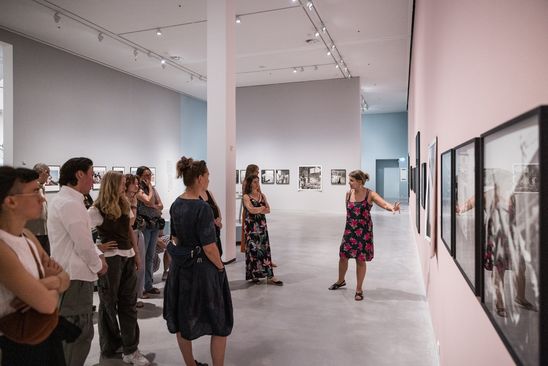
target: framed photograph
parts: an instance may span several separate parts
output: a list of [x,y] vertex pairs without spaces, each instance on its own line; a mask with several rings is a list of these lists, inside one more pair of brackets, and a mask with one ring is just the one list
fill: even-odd
[[149,168],[151,171],[151,183],[152,187],[155,187],[156,185],[156,168],[154,167],[149,167]]
[[517,365],[548,365],[548,349],[543,347],[548,339],[548,320],[546,316],[548,283],[548,230],[545,225],[548,221],[548,185],[545,180],[548,176],[548,106],[543,106],[523,114],[481,135],[482,157],[482,223],[481,227],[482,283],[482,305]]
[[58,192],[60,189],[59,181],[60,175],[60,166],[58,165],[48,165],[48,167],[50,171],[50,175],[47,180],[44,186],[45,190],[45,192]]
[[135,175],[137,174],[137,171],[138,167],[130,167],[130,174]]
[[455,213],[454,240],[455,261],[475,295],[479,295],[479,272],[478,268],[479,262],[479,229],[478,225],[480,217],[479,205],[476,205],[476,197],[481,197],[479,193],[479,139],[475,138],[464,143],[456,147],[454,155],[455,162],[454,179],[454,209]]
[[407,168],[408,178],[407,176],[408,183],[407,187],[408,197],[408,202],[409,200],[411,188],[412,178],[412,168],[410,164],[410,158],[408,153],[407,162]]
[[276,172],[276,176],[275,181],[276,179],[276,184],[281,184],[285,185],[289,184],[290,180],[290,170],[288,169],[277,169]]
[[125,167],[117,166],[113,166],[112,169],[114,171],[121,172],[119,173],[125,174]]
[[318,165],[308,165],[306,166],[299,166],[299,191],[305,190],[310,191],[322,191],[322,166]]
[[426,201],[425,238],[431,243],[431,249],[430,253],[431,257],[436,254],[437,246],[437,230],[436,232],[437,216],[437,136],[428,146],[426,189]]
[[440,165],[441,163],[441,181],[440,185],[441,197],[440,213],[441,219],[441,237],[442,241],[447,248],[451,256],[454,256],[454,220],[455,216],[452,207],[454,207],[454,195],[453,191],[454,183],[454,150],[452,149],[441,154]]
[[422,188],[421,197],[421,205],[423,209],[426,209],[426,193],[427,189],[426,185],[427,179],[427,167],[426,162],[422,162],[424,163],[421,163],[421,175],[420,173],[421,179],[421,190]]
[[240,179],[238,178],[240,178],[239,174],[239,170],[236,169],[235,175],[236,177],[236,182],[234,183],[238,184],[240,183]]
[[331,169],[331,184],[334,185],[346,185],[346,169]]
[[272,169],[263,169],[265,170],[261,170],[261,184],[274,184],[274,170]]
[[244,169],[245,170],[240,170],[240,183],[243,184],[245,180],[245,176],[246,170]]
[[420,189],[421,185],[420,184],[420,171],[421,167],[420,156],[420,131],[418,131],[415,138],[415,183],[414,188],[415,186],[416,204],[416,217],[415,217],[417,232],[420,233],[420,196],[421,198]]
[[101,185],[101,182],[105,173],[106,173],[106,166],[93,166],[93,190],[99,190]]

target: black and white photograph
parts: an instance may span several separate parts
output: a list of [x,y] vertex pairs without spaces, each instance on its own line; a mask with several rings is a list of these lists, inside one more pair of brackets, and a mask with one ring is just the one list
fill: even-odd
[[540,188],[540,169],[539,164],[513,164],[513,181],[515,188],[515,192],[526,193],[538,193]]
[[437,206],[437,160],[437,137],[428,146],[427,166],[426,185],[426,203],[425,226],[425,238],[431,243],[431,256],[435,255],[436,251],[436,228]]
[[156,185],[156,168],[154,167],[149,167],[149,168],[151,171],[151,183],[152,187],[155,187]]
[[322,191],[322,166],[318,165],[308,165],[306,166],[299,166],[299,191],[307,190],[312,191]]
[[246,170],[244,169],[242,170],[240,170],[240,183],[243,184],[245,180],[245,178]]
[[277,169],[276,172],[276,184],[280,184],[285,185],[289,184],[290,180],[289,181],[290,175],[290,170],[288,169]]
[[112,169],[114,171],[121,172],[119,173],[125,174],[125,167],[119,166],[113,166]]
[[420,131],[417,131],[415,139],[415,176],[414,174],[415,182],[414,186],[416,198],[415,213],[416,228],[418,233],[420,233],[420,204],[421,188],[420,175],[421,171],[420,148]]
[[455,148],[454,196],[455,226],[455,259],[460,269],[471,288],[476,293],[478,289],[477,282],[478,277],[476,256],[477,252],[476,233],[476,169],[480,169],[476,165],[477,139],[473,139],[462,144]]
[[272,169],[263,169],[265,170],[261,170],[261,184],[274,184],[274,170]]
[[138,167],[130,167],[130,174],[135,175],[136,175]]
[[542,293],[547,287],[540,282],[540,271],[547,268],[540,268],[541,248],[541,230],[539,213],[547,207],[541,208],[541,202],[547,202],[540,194],[540,164],[547,164],[540,159],[540,143],[546,144],[539,135],[539,114],[537,109],[523,115],[483,135],[483,173],[485,177],[482,189],[484,197],[484,217],[483,226],[484,238],[482,242],[484,281],[483,302],[492,321],[506,340],[513,355],[525,365],[540,365],[539,352],[543,352],[540,339],[541,327],[539,313]]
[[106,166],[93,166],[93,190],[97,190],[100,189],[101,183],[103,177],[106,172]]
[[48,165],[48,167],[50,171],[50,175],[46,181],[45,186],[44,184],[45,192],[56,192],[60,190],[59,180],[60,172],[60,166],[58,165]]
[[235,174],[236,178],[236,182],[234,183],[238,184],[240,183],[239,170],[236,169]]
[[453,254],[453,224],[454,210],[452,210],[453,204],[452,200],[453,196],[452,191],[453,168],[452,164],[453,160],[453,150],[450,150],[443,153],[440,160],[441,180],[440,186],[441,196],[440,212],[441,220],[441,238],[451,255]]
[[331,169],[331,184],[334,185],[346,185],[346,169]]

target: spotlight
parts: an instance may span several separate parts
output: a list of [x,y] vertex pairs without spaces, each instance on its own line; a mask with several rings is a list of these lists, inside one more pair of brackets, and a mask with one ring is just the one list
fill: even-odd
[[308,9],[311,11],[313,7],[313,5],[312,1],[308,1],[307,4]]
[[319,33],[317,30],[314,35],[316,36],[314,37],[319,37]]
[[327,53],[327,56],[331,56],[331,52],[329,50]]
[[348,72],[348,68],[346,66],[344,69],[345,72]]
[[236,16],[236,23],[238,24],[242,23],[241,22],[240,16]]
[[332,51],[333,50],[335,49],[335,45],[333,44],[331,47]]
[[326,33],[327,30],[325,26],[322,26],[322,32],[325,33]]
[[163,68],[165,68],[166,64],[166,60],[165,59],[161,59],[161,61],[160,61]]
[[60,14],[59,12],[55,12],[53,16],[54,21],[55,23],[59,23],[61,19]]
[[297,68],[293,68],[293,73],[297,73]]
[[156,31],[156,35],[158,36],[162,36],[162,31],[159,27]]
[[335,67],[337,68],[335,69],[339,69],[339,65],[337,63]]
[[101,42],[104,38],[103,33],[101,32],[99,32],[98,37],[98,41]]

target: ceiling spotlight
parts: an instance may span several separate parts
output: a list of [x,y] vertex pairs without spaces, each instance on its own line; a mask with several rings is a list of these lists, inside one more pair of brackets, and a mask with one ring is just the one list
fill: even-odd
[[316,36],[314,37],[319,37],[319,33],[317,30],[314,35]]
[[135,48],[134,47],[133,54],[136,59],[138,55],[138,50]]
[[327,56],[331,56],[331,52],[329,50],[327,53]]
[[156,31],[156,35],[158,36],[162,36],[162,31],[159,27]]
[[297,68],[293,68],[293,73],[297,73]]
[[300,72],[304,72],[304,67],[300,67]]
[[322,26],[322,32],[325,33],[327,29],[326,28],[325,26]]
[[236,16],[236,23],[238,24],[242,23],[241,22],[240,16]]
[[292,0],[293,3],[297,2],[297,0]]
[[308,1],[307,4],[308,9],[311,11],[313,7],[313,5],[312,1]]
[[335,49],[335,45],[333,44],[331,47],[332,51],[333,50]]
[[98,41],[101,42],[104,38],[103,33],[101,32],[99,32],[98,37]]
[[348,68],[346,66],[344,69],[345,72],[348,72]]
[[59,12],[55,12],[53,16],[54,21],[55,23],[59,23],[61,19],[60,14]]
[[339,69],[339,65],[337,63],[335,67],[337,68],[335,69]]
[[165,59],[161,59],[161,63],[164,67],[166,64],[166,60]]

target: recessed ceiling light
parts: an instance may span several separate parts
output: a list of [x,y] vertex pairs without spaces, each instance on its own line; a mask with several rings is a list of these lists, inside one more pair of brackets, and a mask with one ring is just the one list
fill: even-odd
[[329,50],[327,53],[327,56],[330,56],[331,54],[331,53]]
[[156,35],[158,36],[162,36],[162,31],[159,27],[156,31]]
[[316,36],[314,37],[319,37],[319,33],[317,30],[314,35]]
[[293,68],[293,73],[297,73],[297,68]]
[[236,23],[239,24],[241,23],[241,19],[240,16],[236,16]]

